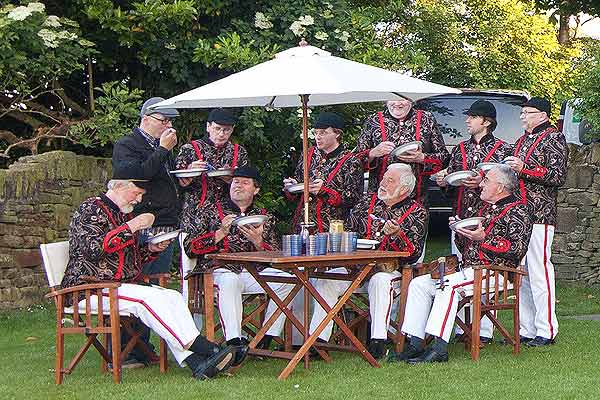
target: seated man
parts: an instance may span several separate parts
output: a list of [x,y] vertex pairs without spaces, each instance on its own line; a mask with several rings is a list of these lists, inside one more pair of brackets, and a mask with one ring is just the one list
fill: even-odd
[[[422,251],[426,234],[428,214],[424,207],[410,197],[415,187],[416,179],[409,164],[396,163],[388,166],[381,182],[377,193],[367,194],[352,209],[345,225],[345,230],[357,232],[359,237],[380,240],[379,250],[398,251],[407,251],[409,255],[399,259],[399,264],[415,263]],[[371,320],[371,340],[369,344],[369,351],[377,360],[385,356],[385,346],[390,317],[390,311],[394,296],[393,292],[399,290],[398,281],[401,275],[394,266],[375,273],[368,281],[368,290]],[[317,279],[314,286],[331,307],[337,300],[350,285],[349,281]],[[309,331],[313,332],[327,314],[316,301]],[[319,335],[320,341],[328,341],[333,327],[333,321]],[[335,268],[329,272],[346,273],[346,268]]]
[[[139,245],[140,230],[151,227],[154,220],[154,214],[144,213],[132,218],[130,214],[135,204],[140,202],[145,191],[139,181],[133,182],[125,176],[119,176],[108,183],[108,191],[98,197],[86,199],[75,212],[69,230],[69,260],[62,283],[63,288],[88,283],[92,280],[123,282],[118,289],[119,311],[134,315],[164,339],[179,364],[187,364],[196,379],[204,379],[212,377],[231,366],[234,356],[234,349],[230,347],[221,350],[217,345],[206,340],[197,330],[191,315],[179,292],[163,288],[136,284],[142,269],[142,264],[155,257],[170,245],[168,241],[157,244]],[[92,296],[90,303],[92,310],[96,311],[98,302],[96,296]],[[104,297],[103,308],[109,310],[109,297]],[[85,306],[85,299],[79,298],[80,306]]]
[[[475,230],[457,229],[457,245],[463,256],[463,263],[466,267],[462,272],[446,275],[447,283],[443,290],[437,287],[437,281],[433,280],[430,275],[423,275],[412,280],[409,286],[405,315],[402,331],[412,337],[404,350],[394,361],[406,360],[410,364],[425,362],[444,362],[448,360],[447,346],[460,299],[459,289],[472,293],[474,272],[470,265],[485,264],[502,264],[516,268],[526,253],[532,229],[531,215],[525,203],[514,195],[518,189],[518,178],[509,166],[501,165],[490,170],[480,184],[482,189],[480,197],[486,203],[479,214],[486,219]],[[433,336],[435,340],[431,347],[425,351],[423,343],[426,333]]]
[[[211,267],[211,261],[198,256],[218,252],[240,252],[274,250],[278,248],[275,230],[275,220],[273,216],[254,204],[254,198],[260,190],[260,176],[255,167],[243,166],[234,171],[230,189],[230,200],[225,203],[218,199],[191,213],[181,221],[183,231],[188,233],[183,243],[187,256],[194,258],[199,257],[197,265],[192,273],[202,271]],[[242,293],[264,292],[252,275],[239,265],[231,264],[214,270],[214,281],[217,293],[219,311],[225,337],[228,345],[236,346],[237,350],[235,365],[242,362],[247,352],[247,340],[241,336],[242,309]],[[269,218],[260,226],[246,225],[238,226],[231,223],[239,216],[249,216],[252,215],[265,215]],[[282,331],[286,316],[282,313],[264,337],[278,336]],[[292,289],[293,285],[278,283],[268,284],[280,298],[284,299]],[[269,302],[265,318],[268,319],[277,309],[275,302]],[[292,276],[274,268],[265,268],[262,272],[287,276]]]

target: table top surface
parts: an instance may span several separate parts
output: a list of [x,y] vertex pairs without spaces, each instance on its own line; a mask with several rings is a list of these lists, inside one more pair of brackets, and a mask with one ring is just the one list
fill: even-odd
[[325,261],[333,261],[338,262],[363,260],[366,262],[373,260],[392,260],[399,257],[405,257],[410,254],[407,252],[385,251],[375,250],[359,250],[351,253],[329,253],[325,255],[309,256],[284,256],[281,251],[265,251],[209,254],[205,256],[210,259],[222,261],[252,262],[259,263],[279,264],[300,263],[320,262]]

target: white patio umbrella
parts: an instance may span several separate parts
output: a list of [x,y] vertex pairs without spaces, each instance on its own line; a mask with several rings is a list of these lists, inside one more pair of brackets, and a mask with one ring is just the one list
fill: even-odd
[[414,101],[431,96],[447,93],[460,93],[459,90],[419,79],[403,74],[333,56],[328,52],[301,42],[300,46],[292,48],[276,54],[275,58],[224,78],[168,99],[155,105],[152,109],[169,108],[185,109],[192,108],[235,107],[259,106],[276,108],[285,107],[302,107],[303,115],[304,210],[304,222],[308,223],[308,203],[309,199],[308,184],[308,107],[312,106],[394,100],[406,98]]

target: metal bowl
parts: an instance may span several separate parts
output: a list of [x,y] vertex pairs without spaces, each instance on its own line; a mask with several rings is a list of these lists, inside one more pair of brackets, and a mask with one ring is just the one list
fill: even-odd
[[477,168],[483,172],[486,173],[490,170],[500,165],[502,165],[501,163],[493,162],[482,162],[477,165]]
[[268,218],[268,216],[264,215],[252,215],[250,216],[246,216],[237,218],[233,220],[232,225],[242,226],[251,224],[252,225],[259,225],[265,222]]
[[210,171],[207,172],[207,176],[212,177],[232,176],[234,170],[232,169],[218,169]]
[[303,191],[304,187],[304,183],[302,182],[294,184],[285,186],[284,189],[290,193],[298,193]]
[[380,241],[376,240],[368,239],[357,239],[357,248],[360,249],[375,249],[378,244],[379,246]]
[[473,229],[477,228],[478,225],[486,219],[483,217],[470,217],[472,218],[467,218],[451,223],[449,226],[451,230],[456,231],[458,228]]
[[169,172],[179,178],[186,178],[199,176],[207,170],[205,169],[197,168],[191,168],[193,169],[188,169],[174,170]]
[[456,186],[461,186],[464,180],[470,177],[474,177],[478,175],[476,171],[470,170],[464,170],[462,171],[458,171],[447,175],[444,179],[449,185]]
[[157,234],[152,236],[148,238],[147,242],[151,244],[157,244],[161,242],[169,240],[174,239],[179,235],[180,231],[179,229],[173,231],[162,233]]
[[422,145],[422,141],[411,141],[413,142],[406,143],[395,148],[390,154],[393,156],[398,156],[406,152],[411,151],[415,151],[421,149]]

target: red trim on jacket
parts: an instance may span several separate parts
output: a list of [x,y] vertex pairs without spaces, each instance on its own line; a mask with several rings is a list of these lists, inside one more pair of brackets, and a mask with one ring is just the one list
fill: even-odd
[[485,243],[481,243],[481,247],[488,250],[499,253],[504,253],[508,251],[510,247],[511,243],[506,239],[502,238],[498,240],[497,246],[495,246]]
[[[218,199],[216,202],[216,206],[221,223],[222,222],[225,216],[222,208],[221,203]],[[225,235],[222,240],[223,240],[223,252],[228,252],[229,250],[229,244],[228,240],[227,235]]]
[[[320,190],[322,190],[329,195],[328,203],[332,206],[339,206],[341,203],[341,195],[335,190],[322,185]],[[353,153],[349,152],[338,162],[332,171],[331,171],[326,179],[325,184],[329,184],[335,177],[339,172],[341,168],[346,161],[353,156]],[[324,201],[322,197],[318,197],[316,207],[316,213],[318,229],[319,232],[323,232],[323,222],[321,214],[322,205]]]
[[204,247],[202,240],[215,236],[215,232],[209,232],[199,236],[191,240],[191,250],[194,254],[201,255],[209,253],[214,252],[218,249],[216,245],[209,247]]
[[[202,174],[201,177],[201,195],[198,206],[199,207],[203,205],[206,199],[207,191],[207,178],[206,174]],[[203,156],[198,145],[196,141],[192,141],[191,143],[196,153],[196,155],[199,161],[203,161]]]
[[374,193],[372,196],[369,207],[368,211],[367,220],[366,237],[367,239],[371,239],[371,232],[372,220],[371,215],[373,212],[374,206],[377,199],[377,193]]

